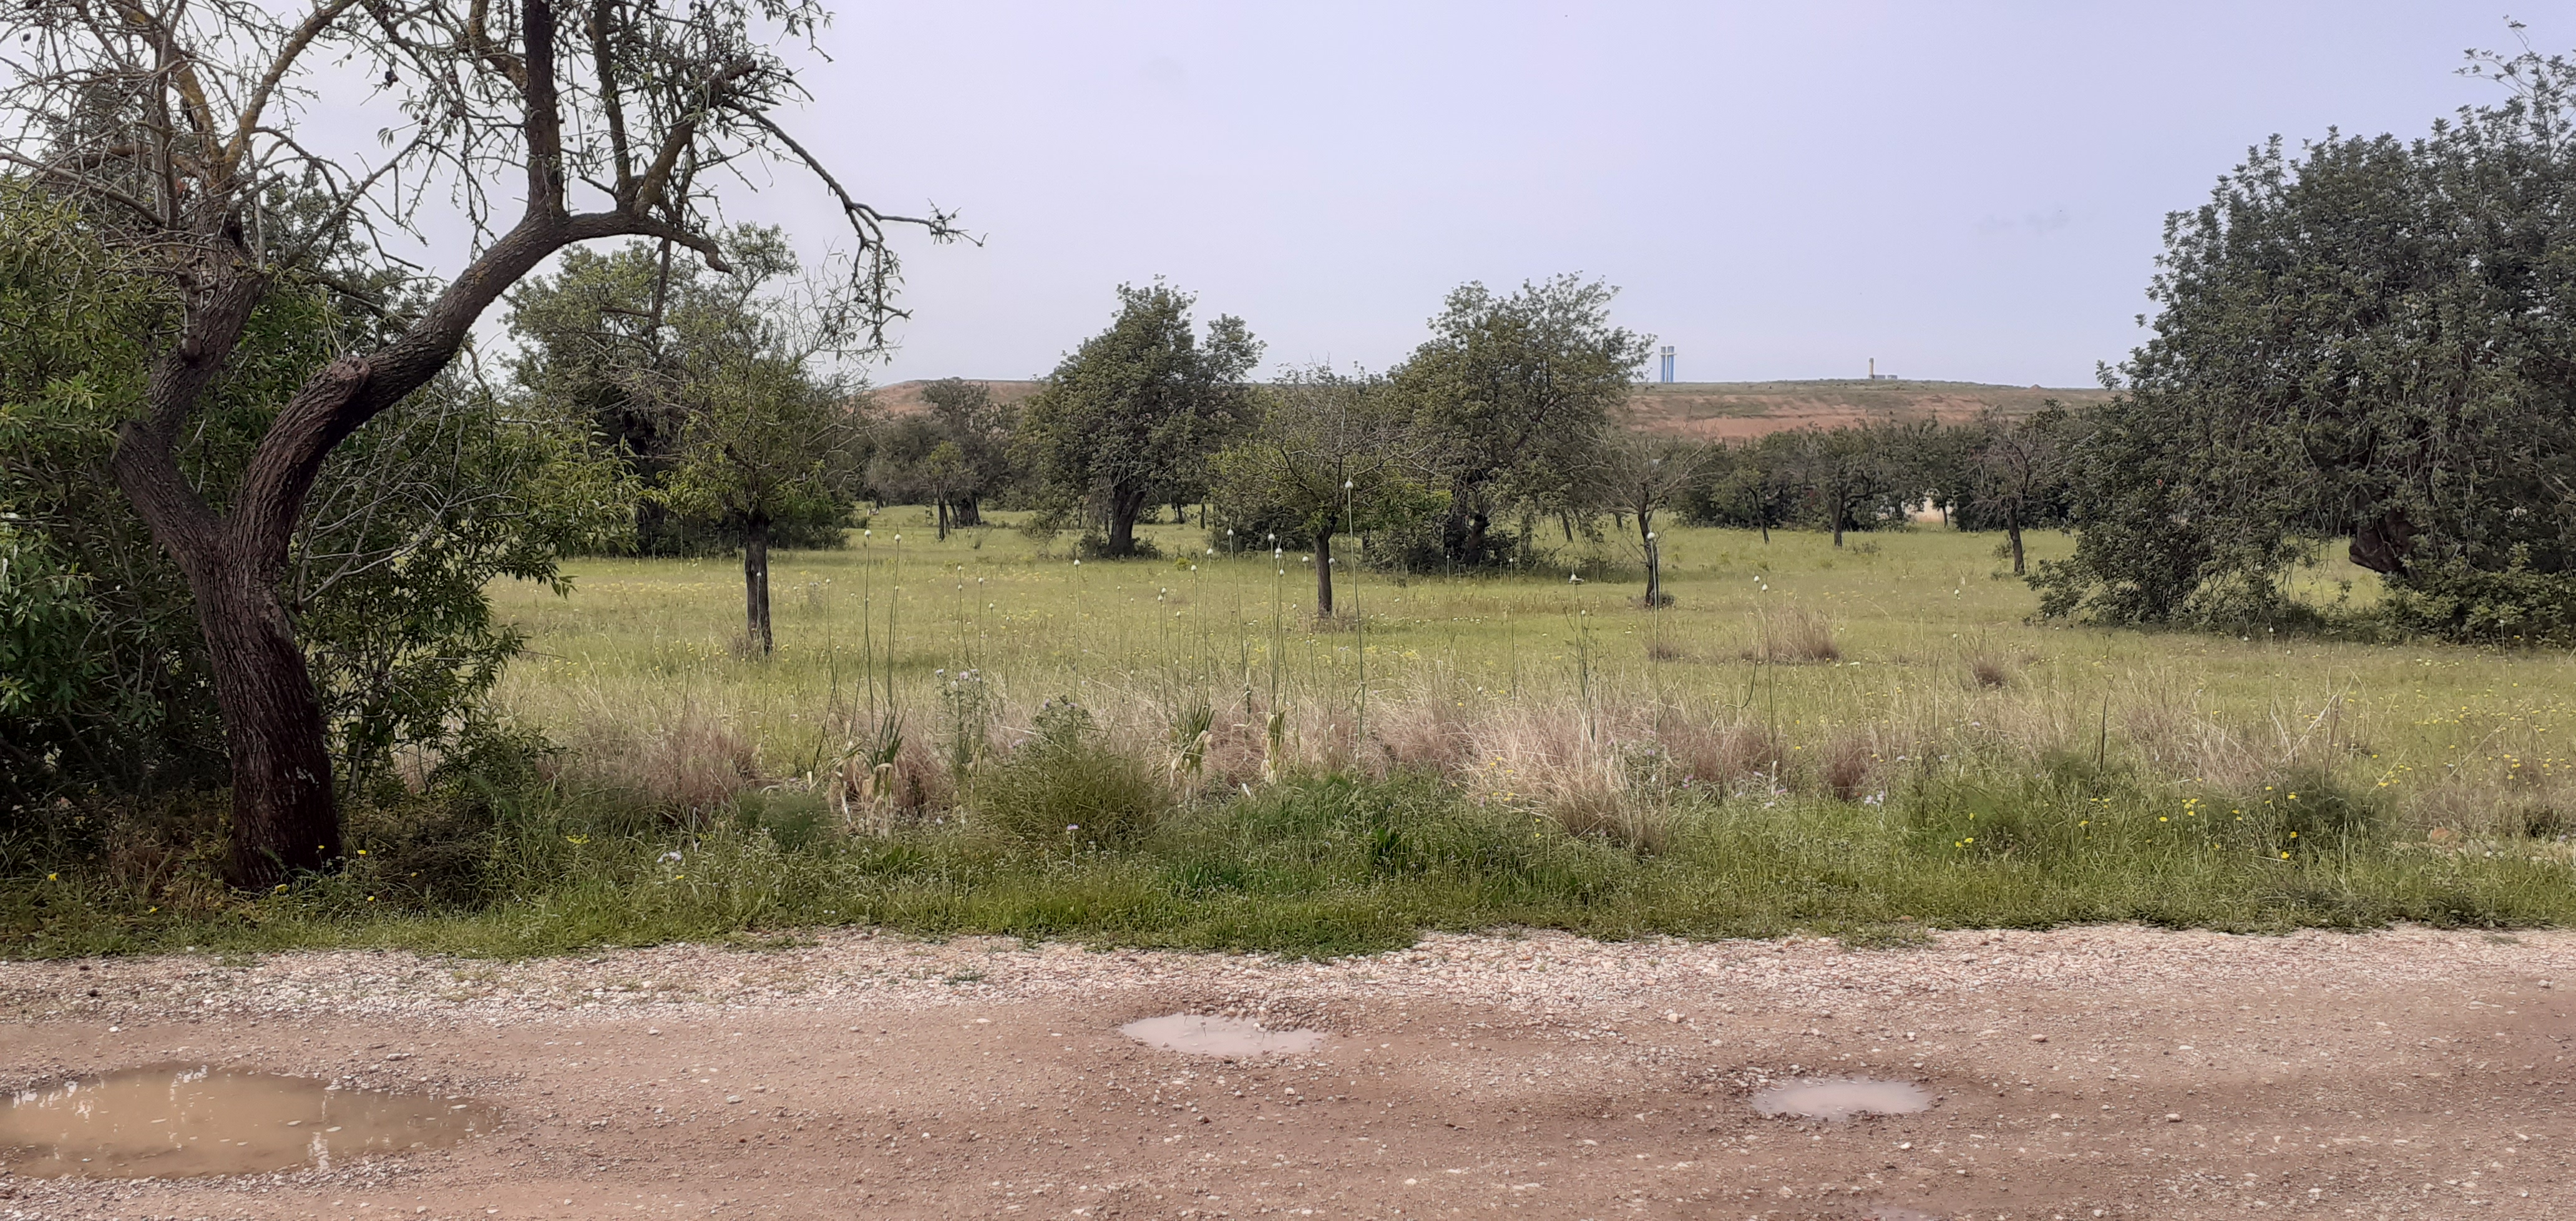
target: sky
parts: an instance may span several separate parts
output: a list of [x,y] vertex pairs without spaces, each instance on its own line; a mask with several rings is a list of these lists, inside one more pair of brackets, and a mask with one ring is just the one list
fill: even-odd
[[[1444,293],[1469,279],[1501,288],[1567,271],[1618,286],[1614,320],[1675,347],[1682,381],[1859,377],[1868,367],[1913,378],[2082,386],[2136,345],[2165,213],[2196,206],[2255,142],[2344,132],[2416,134],[2460,106],[2499,100],[2496,86],[2457,75],[2467,48],[2517,48],[2504,11],[2455,0],[2094,4],[1776,0],[1764,3],[1006,3],[844,4],[792,124],[859,195],[887,209],[954,208],[981,246],[901,238],[910,319],[872,379],[1036,377],[1113,316],[1114,285],[1162,278],[1198,296],[1200,315],[1238,314],[1267,345],[1270,369],[1318,361],[1385,368],[1420,343]],[[785,222],[817,254],[838,224],[818,193],[784,174],[728,206],[739,216]],[[2576,1],[2513,8],[2540,50],[2576,49]]]

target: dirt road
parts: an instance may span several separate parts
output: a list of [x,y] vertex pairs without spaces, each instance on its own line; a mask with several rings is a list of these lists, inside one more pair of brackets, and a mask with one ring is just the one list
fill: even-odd
[[[2576,934],[2389,933],[2258,938],[2103,927],[2050,933],[1946,934],[1928,949],[1852,952],[1822,941],[1598,944],[1562,936],[1435,938],[1412,951],[1325,964],[837,934],[790,948],[671,947],[511,965],[371,953],[0,964],[0,1084],[36,1090],[67,1078],[152,1062],[230,1065],[491,1105],[498,1127],[451,1149],[229,1179],[0,1178],[0,1217],[901,1218],[2077,1218],[2576,1217],[2575,1121],[2568,1108]],[[1254,1062],[1197,1058],[1137,1045],[1118,1025],[1174,1011],[1231,1012],[1326,1033],[1313,1052]],[[1770,1081],[1855,1075],[1918,1082],[1937,1100],[1927,1113],[1829,1123],[1757,1116],[1748,1095]]]

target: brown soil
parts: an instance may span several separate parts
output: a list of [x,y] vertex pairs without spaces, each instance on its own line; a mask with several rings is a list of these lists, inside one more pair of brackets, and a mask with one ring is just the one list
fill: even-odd
[[1991,409],[2008,416],[2033,414],[2053,399],[2071,408],[2108,399],[2110,392],[2096,388],[2051,388],[1902,380],[1873,381],[1833,379],[1788,382],[1651,384],[1640,387],[1628,402],[1632,420],[1644,429],[1710,439],[1741,440],[1783,431],[1929,419],[1949,424],[1966,422]]
[[[2566,981],[2576,981],[2576,934],[2393,933],[2260,937],[2093,927],[2052,933],[1946,934],[1926,948],[1853,952],[1823,941],[1599,944],[1563,936],[1434,938],[1412,951],[1326,964],[835,934],[788,948],[669,947],[512,964],[356,952],[277,956],[251,966],[191,957],[0,965],[0,1083],[23,1088],[137,1064],[191,1060],[478,1100],[497,1107],[498,1131],[453,1148],[285,1174],[160,1181],[0,1178],[0,1217],[1463,1217],[1833,1218],[2564,1217],[2576,1214]],[[1328,1032],[1320,1049],[1280,1059],[1232,1063],[1148,1049],[1118,1034],[1120,1023],[1172,1011],[1226,1012]],[[1769,1081],[1849,1074],[1913,1081],[1936,1098],[1927,1113],[1834,1123],[1758,1117],[1749,1095]]]
[[[926,413],[930,406],[922,391],[933,383],[928,379],[914,379],[877,387],[872,394],[876,407],[887,414],[900,417]],[[1040,382],[1028,380],[993,380],[984,382],[995,402],[1005,404],[1016,404],[1034,395],[1042,387]]]
[[[1930,418],[1946,423],[1962,423],[1991,408],[2007,415],[2030,415],[2052,399],[2071,407],[2108,399],[2110,392],[2097,388],[2052,388],[1903,380],[1824,379],[1774,382],[1648,384],[1637,387],[1628,404],[1631,421],[1648,430],[1710,439],[1741,440],[1781,431]],[[927,411],[921,392],[930,382],[915,380],[886,385],[873,392],[879,409],[897,417]],[[1018,403],[1037,392],[1038,381],[987,381],[997,402]]]

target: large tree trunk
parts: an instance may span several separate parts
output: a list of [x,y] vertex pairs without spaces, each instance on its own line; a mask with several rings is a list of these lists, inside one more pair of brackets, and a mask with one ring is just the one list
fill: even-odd
[[1832,543],[1835,548],[1843,548],[1846,513],[1846,499],[1843,487],[1838,484],[1833,487],[1831,507]]
[[[485,309],[547,258],[570,244],[621,236],[663,237],[713,256],[714,241],[666,223],[659,208],[678,146],[631,192],[622,181],[614,210],[573,215],[565,206],[562,125],[554,73],[555,7],[546,0],[524,0],[513,75],[525,110],[526,208],[518,222],[480,247],[448,285],[402,322],[402,332],[369,352],[345,354],[314,373],[283,403],[248,455],[226,509],[218,513],[182,472],[176,455],[199,426],[201,399],[222,374],[270,282],[236,224],[246,207],[242,182],[210,169],[197,179],[209,196],[172,214],[206,219],[206,228],[169,236],[190,254],[165,279],[181,291],[177,333],[156,344],[142,397],[144,413],[121,426],[111,464],[117,484],[188,579],[206,641],[230,753],[233,815],[227,879],[237,887],[265,889],[336,862],[341,844],[322,707],[281,595],[294,533],[317,473],[341,441],[447,368]],[[165,65],[186,63],[183,51],[160,44]]]
[[980,514],[980,500],[972,495],[957,499],[955,506],[953,524],[958,528],[980,527],[984,524]]
[[747,636],[759,653],[766,657],[774,648],[769,590],[769,522],[765,516],[755,516],[748,523],[745,536],[744,573],[746,592]]
[[1111,557],[1124,557],[1135,554],[1135,528],[1137,520],[1148,502],[1144,491],[1126,492],[1113,491],[1110,497],[1108,532],[1106,551]]
[[1334,612],[1331,546],[1331,530],[1326,528],[1317,531],[1314,540],[1315,547],[1314,562],[1317,584],[1316,617],[1320,620],[1331,618]]
[[944,498],[935,498],[935,513],[936,519],[935,538],[943,542],[947,538],[950,531],[951,518],[948,501]]
[[191,566],[190,583],[215,680],[218,706],[223,718],[232,777],[233,834],[226,866],[227,879],[236,887],[266,889],[281,885],[297,874],[320,871],[340,859],[342,846],[332,768],[321,705],[290,617],[273,584],[258,581],[250,564]]

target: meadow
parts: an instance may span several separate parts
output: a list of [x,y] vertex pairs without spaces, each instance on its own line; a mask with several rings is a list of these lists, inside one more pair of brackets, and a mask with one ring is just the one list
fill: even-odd
[[[683,938],[779,936],[833,924],[1325,955],[1404,944],[1428,928],[1552,927],[1605,936],[1823,933],[1865,945],[1904,945],[1927,929],[2128,920],[2249,930],[2427,923],[2511,928],[2576,919],[2567,655],[2300,637],[2140,633],[2036,622],[2031,591],[2001,571],[1994,537],[1917,526],[1850,537],[1677,528],[1664,534],[1669,608],[1642,610],[1636,553],[1616,540],[1559,543],[1544,567],[1494,574],[1342,572],[1335,620],[1317,622],[1309,559],[1168,524],[1148,529],[1161,560],[1075,563],[1066,545],[1003,526],[936,538],[923,510],[890,508],[844,550],[773,556],[776,653],[744,648],[740,566],[727,560],[582,560],[568,598],[522,584],[495,588],[497,607],[530,641],[495,696],[506,723],[544,736],[518,781],[441,783],[429,763],[351,817],[359,855],[347,871],[256,902],[103,877],[39,912],[14,893],[0,907],[39,953],[205,946],[393,945],[509,955]],[[2310,597],[2367,599],[2372,577],[2329,560],[2304,578]],[[2035,560],[2072,544],[2036,534]]]

